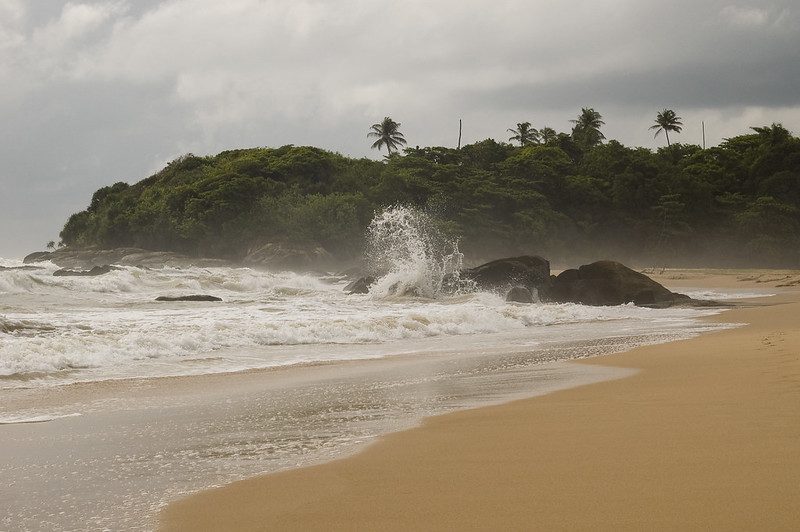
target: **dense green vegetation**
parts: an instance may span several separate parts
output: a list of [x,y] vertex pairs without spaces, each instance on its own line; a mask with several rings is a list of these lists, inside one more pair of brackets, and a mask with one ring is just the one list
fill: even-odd
[[130,246],[233,258],[266,241],[321,245],[343,260],[361,253],[364,230],[376,209],[398,203],[422,206],[440,218],[443,228],[462,237],[461,249],[471,257],[530,252],[569,262],[606,257],[653,265],[727,265],[800,266],[800,140],[779,125],[760,127],[708,149],[675,143],[655,151],[627,147],[614,140],[603,142],[601,116],[592,109],[583,109],[570,135],[545,128],[535,134],[523,123],[517,125],[514,145],[489,139],[456,149],[442,147],[406,148],[402,153],[392,152],[382,161],[350,158],[312,147],[255,148],[227,151],[214,156],[184,155],[156,174],[133,185],[118,183],[96,191],[88,208],[70,217],[61,234],[62,243],[71,246]]

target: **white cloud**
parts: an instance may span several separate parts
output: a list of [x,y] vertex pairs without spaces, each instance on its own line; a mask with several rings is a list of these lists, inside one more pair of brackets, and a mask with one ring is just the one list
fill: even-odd
[[64,6],[59,18],[42,27],[38,28],[34,31],[33,38],[34,43],[46,48],[53,48],[88,36],[116,13],[121,12],[121,4],[117,2],[102,4],[70,3]]
[[0,52],[19,45],[23,39],[22,30],[22,24],[25,13],[24,5],[21,0],[0,0]]
[[723,8],[721,12],[722,16],[734,25],[742,27],[758,27],[763,26],[770,21],[770,13],[767,9],[748,6],[728,5]]

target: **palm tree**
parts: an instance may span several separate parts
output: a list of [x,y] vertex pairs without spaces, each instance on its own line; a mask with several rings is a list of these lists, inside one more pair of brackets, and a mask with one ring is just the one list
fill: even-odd
[[591,108],[582,108],[581,113],[576,120],[570,120],[574,124],[573,131],[573,138],[582,148],[589,148],[600,144],[605,137],[599,128],[605,124],[600,113]]
[[539,131],[540,137],[541,142],[545,144],[550,144],[555,143],[558,139],[558,134],[554,128],[548,127],[544,127]]
[[656,130],[654,137],[655,139],[662,130],[666,137],[667,145],[670,146],[669,133],[671,130],[679,134],[682,130],[682,125],[681,118],[672,110],[665,108],[663,111],[658,113],[655,120],[655,124],[648,129],[652,130]]
[[749,128],[757,133],[760,139],[766,143],[772,145],[777,145],[791,138],[791,134],[781,123],[774,123],[770,126],[756,127]]
[[401,124],[396,122],[389,117],[385,117],[382,122],[373,124],[370,131],[367,136],[373,138],[378,138],[370,147],[380,149],[386,145],[387,155],[391,155],[393,148],[396,152],[401,145],[405,145],[406,141],[403,135],[399,130]]
[[539,132],[534,128],[532,128],[530,122],[525,122],[521,123],[517,123],[517,129],[508,129],[507,131],[515,134],[508,139],[511,141],[516,141],[520,143],[520,147],[537,142],[539,138]]

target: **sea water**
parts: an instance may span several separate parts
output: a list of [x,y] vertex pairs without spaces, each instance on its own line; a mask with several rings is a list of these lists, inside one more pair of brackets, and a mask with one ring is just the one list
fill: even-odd
[[[388,294],[385,282],[379,281],[375,289],[381,294],[344,294],[345,277],[262,271],[244,268],[167,268],[152,270],[124,266],[100,277],[53,277],[56,266],[45,262],[40,270],[0,270],[0,388],[56,385],[82,381],[220,372],[336,360],[380,357],[400,353],[457,347],[468,349],[477,343],[492,343],[492,335],[500,335],[504,347],[530,346],[557,339],[563,334],[558,327],[581,325],[584,337],[613,334],[625,335],[684,331],[709,311],[690,309],[655,310],[627,305],[612,307],[592,307],[570,304],[515,304],[505,302],[501,294],[482,292],[446,294],[435,298]],[[199,293],[221,297],[221,302],[155,302],[156,297],[185,295]],[[15,261],[2,260],[3,266],[15,266]],[[395,271],[385,277],[399,277]]]
[[[425,416],[539,394],[560,388],[622,376],[625,371],[569,365],[565,361],[694,336],[717,326],[698,320],[716,309],[649,309],[629,305],[602,307],[545,303],[523,304],[505,302],[503,294],[477,290],[457,277],[462,259],[456,244],[442,239],[419,213],[396,207],[380,214],[370,227],[368,264],[379,278],[368,294],[345,294],[346,277],[340,275],[263,271],[247,268],[142,268],[121,266],[100,277],[54,277],[57,266],[46,262],[27,270],[19,260],[0,259],[0,473],[7,484],[0,495],[0,529],[150,529],[158,506],[182,494],[256,474],[343,456],[386,432],[411,426]],[[157,302],[155,297],[197,294],[217,295],[222,302]],[[262,370],[239,375],[208,377],[244,370]]]

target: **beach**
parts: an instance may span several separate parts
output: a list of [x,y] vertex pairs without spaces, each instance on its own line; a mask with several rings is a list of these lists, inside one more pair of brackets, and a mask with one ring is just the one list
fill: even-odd
[[770,288],[777,296],[743,301],[739,307],[704,320],[746,325],[671,343],[641,347],[623,353],[572,363],[639,370],[627,377],[559,391],[539,397],[428,418],[418,427],[391,434],[350,457],[318,465],[257,477],[193,495],[169,505],[160,515],[162,530],[457,529],[751,529],[790,530],[800,527],[800,420],[800,297],[796,285],[796,272],[668,272],[654,277],[670,288]]
[[[691,337],[730,326],[701,320],[729,308],[717,306],[650,308],[632,305],[590,306],[573,303],[515,303],[493,290],[440,290],[443,275],[437,255],[413,254],[419,261],[401,261],[366,294],[347,294],[345,275],[281,272],[226,266],[144,268],[122,264],[99,276],[59,276],[56,264],[47,261],[32,266],[10,259],[0,259],[0,470],[9,488],[0,499],[0,529],[7,530],[153,530],[161,507],[188,495],[259,475],[324,463],[357,453],[384,435],[418,426],[424,419],[455,411],[505,403],[572,387],[628,376],[637,370],[568,362]],[[772,293],[772,287],[710,292],[687,289],[687,293],[729,301]],[[222,301],[158,301],[160,296],[178,296],[188,292],[209,294]]]

